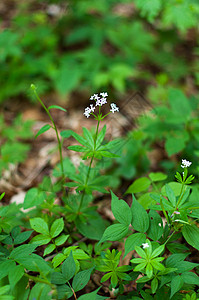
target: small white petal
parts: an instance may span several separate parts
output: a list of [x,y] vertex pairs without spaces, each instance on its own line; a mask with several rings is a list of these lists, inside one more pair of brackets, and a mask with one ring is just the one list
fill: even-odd
[[149,247],[149,244],[148,243],[144,243],[142,244],[143,248],[144,249]]

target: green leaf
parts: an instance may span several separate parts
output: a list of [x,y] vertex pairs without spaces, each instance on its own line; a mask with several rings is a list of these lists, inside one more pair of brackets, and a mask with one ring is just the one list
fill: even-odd
[[[82,295],[77,299],[80,300],[95,300],[98,298],[96,298],[98,290],[99,292],[100,287],[98,289],[90,293],[84,294],[86,295]],[[107,297],[104,297],[104,299],[107,299]]]
[[25,196],[24,201],[24,207],[23,205],[24,209],[32,208],[30,207],[36,206],[44,202],[45,198],[45,193],[41,192],[36,188],[33,188],[29,189]]
[[5,192],[1,194],[0,197],[0,202],[2,200],[5,195]]
[[162,265],[164,264],[162,264],[155,259],[152,259],[154,260],[150,260],[152,261],[150,262],[154,269],[161,271],[162,271],[166,268]]
[[96,142],[96,149],[98,149],[98,148],[101,144],[104,139],[106,131],[106,125],[104,125],[104,126],[100,132],[98,134]]
[[123,200],[119,200],[117,196],[111,191],[112,200],[111,203],[111,208],[114,215],[117,220],[121,223],[127,226],[129,226],[131,222],[132,217],[131,210],[128,204]]
[[105,230],[105,231],[99,243],[101,243],[108,240],[113,241],[117,241],[125,237],[128,232],[128,226],[127,226],[123,224],[115,224],[110,226]]
[[159,279],[155,278],[151,281],[151,288],[153,295],[155,293],[158,287],[158,280]]
[[[110,273],[106,273],[101,279],[100,282],[105,282],[106,281],[111,277],[112,273],[113,272],[108,272]],[[101,270],[101,272],[102,272],[102,271]]]
[[62,265],[62,272],[66,281],[68,281],[74,276],[76,269],[76,267],[72,252],[73,251],[71,251],[68,257],[64,262]]
[[16,264],[14,261],[10,260],[7,259],[7,260],[1,262],[0,267],[0,280],[6,276],[8,275],[9,271],[15,268]]
[[28,300],[43,300],[43,299],[47,300],[51,300],[52,298],[50,294],[51,290],[51,289],[50,285],[45,284],[43,283],[39,283],[39,282],[35,284],[32,288],[30,294],[28,298]]
[[31,230],[29,231],[25,231],[19,234],[14,240],[14,244],[17,245],[15,244],[20,244],[24,243],[28,238],[29,240],[29,238],[33,231]]
[[191,272],[184,272],[183,274],[182,272],[182,276],[181,274],[183,280],[185,283],[194,285],[194,284],[198,286],[199,286],[199,278],[195,273]]
[[75,146],[69,146],[68,149],[76,152],[87,152],[88,150],[89,149],[83,146],[77,145],[73,145]]
[[66,258],[66,256],[64,254],[60,253],[58,253],[53,259],[52,261],[53,265],[54,269],[55,268],[61,264]]
[[118,278],[116,273],[114,272],[112,272],[111,279],[111,284],[113,287],[114,288],[117,286],[118,282]]
[[75,224],[80,232],[82,234],[90,239],[99,240],[100,240],[106,228],[104,220],[97,214],[96,213],[92,213],[90,218],[87,219],[87,222],[83,223],[81,220],[77,219],[75,220]]
[[150,177],[151,181],[156,182],[165,180],[167,177],[167,175],[161,172],[152,173],[154,172],[152,172],[149,174],[149,179]]
[[56,105],[51,105],[53,106],[49,106],[48,109],[48,110],[53,109],[58,109],[65,112],[68,111],[60,106]]
[[198,250],[199,250],[199,228],[197,226],[193,225],[183,225],[182,233],[185,239],[190,245]]
[[145,242],[146,238],[145,234],[143,233],[134,233],[128,237],[125,242],[125,250],[124,257],[131,251],[135,249],[135,246],[139,246]]
[[58,285],[66,283],[66,280],[63,274],[58,272],[53,272],[51,278],[51,282],[54,284],[60,284]]
[[45,256],[49,254],[54,251],[55,247],[55,245],[54,244],[50,244],[45,248],[43,256]]
[[180,275],[176,275],[178,276],[173,277],[171,281],[171,293],[170,298],[173,297],[174,294],[181,289],[184,283],[183,279]]
[[184,138],[181,136],[176,136],[174,137],[170,136],[166,138],[165,148],[167,152],[169,157],[174,154],[178,153],[185,148],[187,139],[185,136]]
[[57,73],[55,78],[54,81],[55,86],[58,92],[63,96],[70,92],[76,88],[81,77],[81,72],[78,64],[73,61],[72,63],[68,58],[63,58],[63,60],[61,64],[57,69]]
[[134,183],[130,185],[125,193],[127,194],[128,193],[137,193],[142,192],[149,188],[150,184],[151,186],[151,181],[146,177],[142,177],[138,179],[133,182]]
[[165,188],[166,194],[169,200],[173,206],[174,208],[176,205],[176,198],[174,193],[171,187],[167,184],[166,183]]
[[63,218],[61,218],[56,220],[55,220],[52,225],[50,229],[50,236],[53,238],[57,236],[63,231],[64,227],[64,223]]
[[70,235],[66,235],[62,234],[62,235],[56,238],[55,241],[55,245],[58,246],[59,246],[65,243],[69,236]]
[[83,128],[83,133],[88,145],[90,149],[94,149],[94,140],[92,135],[88,129],[84,127]]
[[[176,197],[180,195],[182,185],[180,183],[176,182],[172,182],[168,183],[168,184],[173,191]],[[166,193],[166,185],[164,185],[161,190],[161,192],[163,196],[167,196]]]
[[131,210],[132,214],[132,223],[131,223],[134,229],[140,232],[145,233],[149,227],[149,218],[147,213],[145,209],[139,203],[132,194],[133,199],[132,202]]
[[45,235],[49,235],[49,231],[48,224],[41,218],[32,218],[34,219],[30,219],[30,222],[31,228],[35,230],[36,232],[41,233]]
[[186,120],[189,116],[191,113],[192,108],[191,107],[190,102],[181,90],[179,89],[170,88],[168,93],[169,103],[171,107],[175,114],[182,116]]
[[161,254],[164,250],[165,246],[163,245],[162,245],[158,247],[152,252],[151,258],[154,258]]
[[159,0],[135,0],[136,7],[140,9],[141,11],[141,16],[143,17],[147,17],[147,20],[150,22],[152,22],[157,15],[158,15],[161,10],[162,6],[162,2]]
[[147,262],[145,259],[144,262],[137,265],[133,270],[135,272],[139,272],[143,270],[146,266]]
[[145,258],[146,258],[146,253],[141,247],[135,246],[135,250],[138,254],[140,257]]
[[48,244],[51,240],[52,239],[48,236],[42,234],[38,234],[40,235],[37,235],[31,239],[30,243],[33,244],[39,245],[39,246]]
[[150,279],[153,275],[153,268],[151,264],[152,263],[148,263],[146,267],[146,274]]
[[40,135],[49,130],[51,127],[49,124],[44,125],[40,130],[39,130],[35,136],[35,138],[36,138]]
[[75,292],[76,292],[84,288],[90,279],[91,273],[93,269],[92,267],[91,269],[85,270],[80,272],[74,277],[72,282],[72,286]]
[[24,267],[20,265],[16,265],[18,266],[15,266],[15,268],[10,270],[8,276],[9,282],[12,288],[12,290],[17,283],[22,277],[24,273]]
[[156,241],[158,241],[162,235],[164,230],[162,220],[160,216],[156,211],[152,210],[150,210],[148,215],[149,217],[149,227],[147,231],[147,236],[153,240]]
[[64,130],[66,131],[62,131],[60,134],[63,138],[67,138],[71,136],[75,138],[79,143],[87,148],[88,148],[87,142],[84,138],[73,131],[71,130]]
[[10,289],[10,285],[6,285],[2,287],[0,287],[0,295],[3,295],[7,293]]
[[9,257],[14,259],[15,260],[20,259],[18,258],[23,258],[30,255],[35,249],[37,246],[35,245],[28,244],[24,245],[21,245],[16,248],[11,251],[13,252],[11,252]]

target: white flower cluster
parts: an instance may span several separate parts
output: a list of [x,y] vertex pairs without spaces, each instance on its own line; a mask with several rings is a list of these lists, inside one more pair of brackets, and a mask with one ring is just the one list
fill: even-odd
[[[105,97],[108,97],[108,93],[107,92],[103,92],[99,94],[101,95],[99,97],[98,94],[95,94],[90,97],[90,100],[92,100],[96,101],[96,105],[94,107],[92,103],[90,106],[91,107],[86,107],[85,110],[84,114],[88,119],[90,116],[90,114],[94,112],[96,107],[97,106],[101,106],[107,103],[107,98]],[[111,103],[111,107],[110,112],[114,113],[115,112],[119,112],[119,108],[115,105],[117,104]]]
[[185,160],[187,159],[182,159],[182,163],[181,166],[182,168],[186,168],[191,166],[192,162]]

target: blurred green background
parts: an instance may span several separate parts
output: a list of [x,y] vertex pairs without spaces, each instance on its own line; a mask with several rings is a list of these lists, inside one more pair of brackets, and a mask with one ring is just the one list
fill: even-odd
[[41,94],[55,92],[57,99],[65,100],[73,91],[89,97],[93,92],[107,91],[118,97],[124,97],[127,93],[137,90],[143,93],[153,102],[162,102],[167,100],[169,87],[179,88],[190,95],[196,94],[199,83],[199,64],[197,58],[199,52],[198,41],[199,2],[195,0],[98,0],[48,0],[32,0],[26,1],[20,0],[7,0],[0,3],[0,22],[1,26],[0,39],[0,103],[21,97],[31,99],[30,84],[34,82]]

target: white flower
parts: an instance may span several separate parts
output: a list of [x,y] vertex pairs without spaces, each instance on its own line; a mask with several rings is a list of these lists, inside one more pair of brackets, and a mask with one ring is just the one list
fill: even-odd
[[92,103],[90,106],[90,112],[94,112],[95,110],[95,105],[94,107]]
[[95,94],[91,96],[90,99],[91,100],[97,100],[99,98],[98,95],[99,94]]
[[173,214],[180,214],[180,212],[178,211],[174,211]]
[[101,105],[108,103],[107,102],[106,98],[101,98]]
[[85,110],[84,114],[88,119],[90,117],[91,109],[92,108],[86,107]]
[[88,111],[86,112],[85,110],[84,114],[88,119],[90,117],[90,113]]
[[102,104],[101,103],[101,99],[97,99],[96,104],[96,106],[101,106]]
[[187,159],[182,159],[182,162],[181,166],[182,168],[189,167],[191,167],[189,166],[193,163],[192,162],[185,160]]
[[107,92],[103,92],[99,94],[103,97],[103,98],[108,97],[108,93]]
[[158,223],[158,226],[161,227],[163,225],[160,223]]
[[111,104],[111,109],[110,110],[112,113],[117,112],[119,112],[119,108],[115,105],[117,104],[111,103],[110,106]]
[[144,243],[142,244],[143,248],[144,249],[149,247],[149,244],[148,243]]

